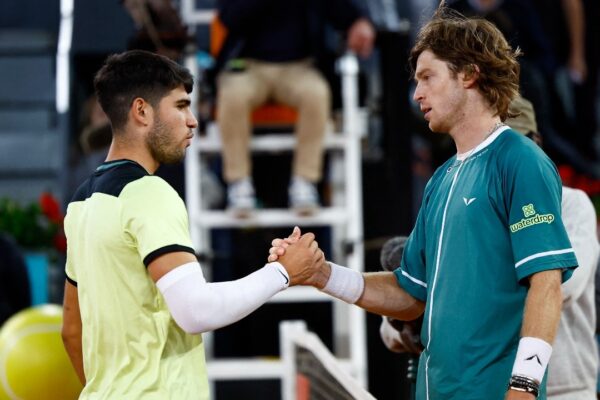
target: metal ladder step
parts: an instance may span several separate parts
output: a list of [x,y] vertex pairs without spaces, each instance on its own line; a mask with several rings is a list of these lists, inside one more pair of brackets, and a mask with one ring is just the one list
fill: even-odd
[[350,217],[346,209],[342,207],[324,207],[316,210],[315,214],[308,216],[302,216],[289,209],[272,209],[256,210],[248,218],[239,218],[229,211],[217,210],[203,210],[193,214],[192,223],[213,228],[235,228],[262,227],[292,227],[296,225],[307,226],[315,226],[338,225],[344,224]]
[[[250,141],[250,150],[253,152],[268,152],[291,151],[295,149],[297,140],[295,135],[286,133],[280,134],[272,133],[274,134],[265,134],[257,136],[253,136]],[[206,153],[219,153],[222,148],[221,139],[219,134],[212,134],[210,133],[205,136],[201,136],[196,139],[194,145],[197,150]],[[325,134],[324,146],[326,150],[343,150],[346,145],[347,140],[343,133],[337,133],[329,132]]]

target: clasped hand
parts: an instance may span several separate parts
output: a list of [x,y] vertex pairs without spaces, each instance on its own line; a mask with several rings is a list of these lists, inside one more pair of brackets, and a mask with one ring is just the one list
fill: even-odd
[[291,235],[287,238],[277,238],[272,241],[272,246],[269,250],[268,262],[273,262],[278,261],[285,267],[290,277],[290,286],[295,285],[309,285],[321,288],[324,286],[323,279],[323,270],[327,268],[327,265],[323,251],[318,247],[318,243],[315,239],[314,233],[307,233],[302,236],[299,228],[295,227]]
[[268,261],[271,262],[277,261],[282,264],[289,274],[290,280],[290,286],[295,285],[315,285],[315,277],[323,269],[326,262],[323,251],[320,249],[313,233],[307,233],[302,236],[299,227],[295,227],[292,233],[288,238],[282,239],[273,239],[272,246],[269,251]]

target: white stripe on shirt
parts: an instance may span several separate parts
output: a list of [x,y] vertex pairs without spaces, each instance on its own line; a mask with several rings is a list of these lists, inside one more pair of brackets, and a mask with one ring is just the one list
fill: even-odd
[[402,275],[403,275],[413,282],[425,288],[427,288],[427,284],[424,282],[413,277],[403,270],[401,268],[401,271]]
[[563,254],[573,252],[574,254],[574,250],[572,248],[568,248],[566,249],[558,250],[543,252],[531,255],[521,260],[515,264],[515,268],[517,268],[523,264],[534,259],[547,256],[554,255]]

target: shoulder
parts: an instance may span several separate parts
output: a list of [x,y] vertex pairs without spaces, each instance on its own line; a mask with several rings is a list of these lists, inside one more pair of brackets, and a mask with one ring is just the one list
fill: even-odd
[[182,202],[182,200],[173,187],[168,184],[165,180],[157,176],[151,175],[146,175],[134,181],[132,181],[125,186],[120,197],[125,200],[132,199],[137,199],[141,201],[147,200],[147,201],[152,203],[169,202]]
[[515,158],[525,156],[531,156],[538,157],[542,156],[546,158],[545,154],[541,148],[532,140],[510,128],[504,131],[498,138],[498,148],[501,154],[505,155],[506,158]]
[[76,202],[83,201],[87,198],[90,197],[93,192],[91,189],[91,178],[88,178],[79,186],[72,197],[70,201],[70,203]]
[[522,135],[511,129],[507,129],[498,139],[498,145],[496,155],[498,166],[503,170],[510,172],[518,172],[524,169],[532,168],[534,170],[545,169],[549,169],[557,173],[555,165],[539,146],[530,139]]
[[71,202],[83,201],[90,197],[95,193],[101,193],[116,197],[119,197],[124,188],[131,183],[149,175],[142,167],[137,164],[129,163],[125,163],[106,170],[100,168],[95,172],[85,181],[79,187],[72,198]]

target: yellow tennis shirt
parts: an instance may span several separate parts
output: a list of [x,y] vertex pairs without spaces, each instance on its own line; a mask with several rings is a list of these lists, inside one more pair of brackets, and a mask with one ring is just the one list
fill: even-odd
[[181,330],[171,317],[163,297],[145,269],[151,261],[164,254],[177,251],[193,252],[188,226],[188,218],[184,203],[172,187],[160,178],[149,174],[137,163],[126,159],[103,163],[90,178],[81,185],[68,207],[65,226],[68,243],[66,270],[67,279],[77,287],[83,329],[82,336],[84,367],[87,382],[79,399],[123,399],[166,400],[209,399],[203,343],[201,336],[188,334]]

